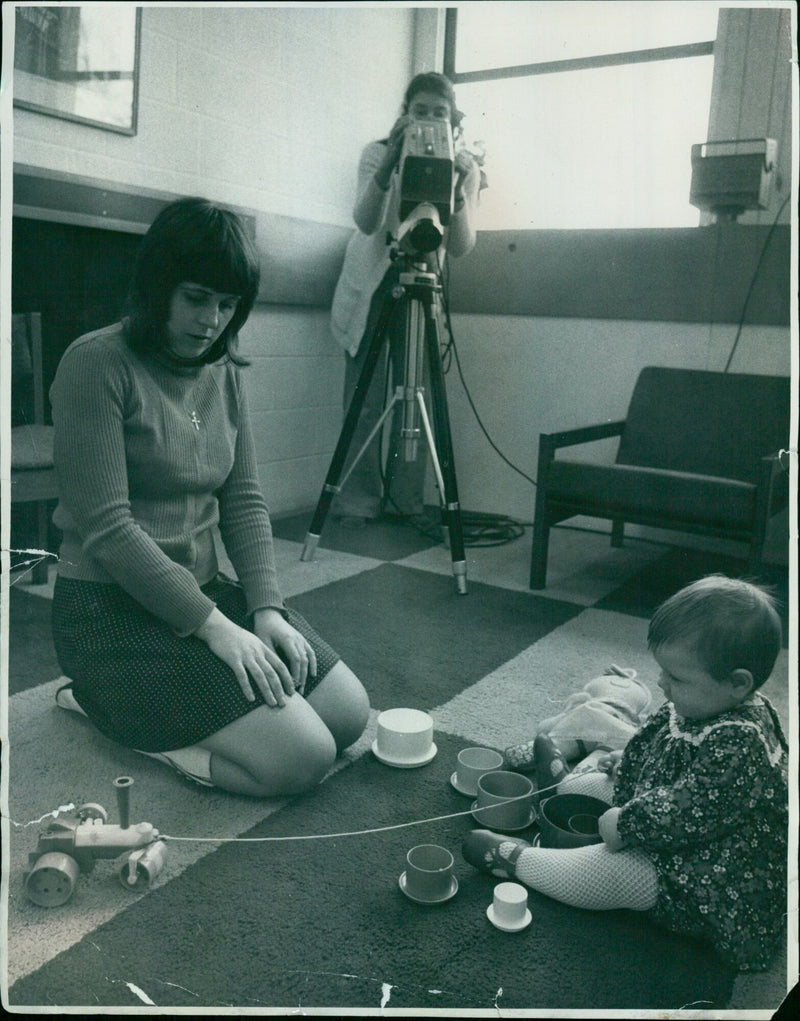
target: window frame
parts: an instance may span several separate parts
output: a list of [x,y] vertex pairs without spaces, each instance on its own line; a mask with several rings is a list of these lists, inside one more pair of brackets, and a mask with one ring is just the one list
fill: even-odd
[[490,68],[474,71],[456,72],[456,56],[458,8],[447,8],[445,12],[443,71],[453,84],[478,82],[583,70],[622,65],[713,55],[715,40],[584,57]]

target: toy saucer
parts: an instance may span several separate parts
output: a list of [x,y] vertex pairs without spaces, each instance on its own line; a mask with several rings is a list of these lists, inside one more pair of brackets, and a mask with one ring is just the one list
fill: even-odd
[[450,784],[460,794],[475,798],[475,791],[469,791],[460,786],[457,781],[457,771],[450,776]]
[[473,818],[485,828],[504,833],[513,833],[520,832],[530,827],[537,820],[536,810],[532,808],[528,819],[524,825],[513,827],[506,826],[498,827],[486,822],[479,814],[489,810],[495,806],[485,806],[479,809],[477,800],[473,802],[470,810]]
[[435,743],[432,743],[431,747],[424,757],[420,759],[411,761],[397,760],[387,758],[378,751],[377,740],[372,743],[372,751],[376,758],[384,764],[397,768],[415,768],[423,766],[431,762],[437,753],[437,747]]
[[433,905],[445,902],[449,900],[456,894],[459,885],[456,876],[452,877],[450,890],[445,896],[432,899],[427,899],[416,897],[408,891],[406,883],[406,872],[403,872],[399,879],[399,885],[402,892],[410,899],[415,902],[420,904]]
[[527,927],[532,921],[532,915],[529,909],[526,909],[524,918],[519,924],[511,926],[500,922],[495,916],[494,905],[490,904],[486,911],[487,916],[490,922],[499,930],[505,932],[516,932],[521,931]]

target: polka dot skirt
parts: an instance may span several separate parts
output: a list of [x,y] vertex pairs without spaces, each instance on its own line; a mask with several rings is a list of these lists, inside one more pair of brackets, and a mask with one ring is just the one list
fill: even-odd
[[[247,701],[232,670],[195,636],[178,637],[168,625],[144,609],[119,587],[58,577],[53,600],[53,638],[61,670],[72,679],[74,697],[100,731],[118,743],[144,751],[166,751],[195,744],[265,702],[256,690],[256,702]],[[243,591],[238,584],[219,575],[202,589],[224,614],[240,626],[250,628]],[[317,676],[308,678],[304,694],[308,696],[340,658],[317,634],[299,613],[287,608],[287,621],[305,636],[317,655]]]

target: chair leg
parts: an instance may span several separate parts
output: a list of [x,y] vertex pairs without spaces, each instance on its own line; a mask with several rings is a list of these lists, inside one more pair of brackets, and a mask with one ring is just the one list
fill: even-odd
[[537,507],[534,520],[530,577],[530,589],[544,589],[546,585],[547,562],[548,554],[550,525],[545,504],[543,500]]
[[611,547],[622,547],[623,543],[625,522],[621,520],[614,519],[612,522],[611,541]]
[[751,541],[748,551],[748,565],[747,569],[750,576],[755,577],[760,573],[764,566],[763,555],[764,536],[755,536]]

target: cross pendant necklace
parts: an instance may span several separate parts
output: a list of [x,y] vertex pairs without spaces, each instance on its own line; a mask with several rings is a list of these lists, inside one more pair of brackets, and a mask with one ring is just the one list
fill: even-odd
[[194,426],[198,432],[200,428],[200,420],[197,415],[196,411],[192,411],[190,416],[190,420]]

